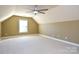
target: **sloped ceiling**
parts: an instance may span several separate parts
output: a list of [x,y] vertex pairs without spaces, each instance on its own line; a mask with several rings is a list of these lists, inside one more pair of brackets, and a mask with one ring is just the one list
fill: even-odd
[[54,5],[39,5],[38,7],[39,9],[48,8],[48,11],[44,12],[47,14],[39,14],[35,16],[33,13],[27,13],[31,10],[29,9],[34,9],[34,5],[16,5],[18,6],[14,5],[8,5],[10,6],[4,5],[0,5],[0,21],[2,21],[9,17],[11,17],[13,15],[17,15],[21,16],[32,17],[40,24],[48,23],[55,22],[69,21],[72,20],[79,20],[79,6],[77,5],[58,5],[60,6],[56,5],[58,6]]
[[14,11],[14,7],[10,5],[0,5],[0,21],[4,21],[4,20],[12,15],[13,15]]

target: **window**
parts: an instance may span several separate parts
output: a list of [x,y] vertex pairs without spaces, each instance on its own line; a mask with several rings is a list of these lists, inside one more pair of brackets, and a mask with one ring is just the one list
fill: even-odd
[[28,21],[26,20],[19,20],[19,32],[22,33],[28,32]]

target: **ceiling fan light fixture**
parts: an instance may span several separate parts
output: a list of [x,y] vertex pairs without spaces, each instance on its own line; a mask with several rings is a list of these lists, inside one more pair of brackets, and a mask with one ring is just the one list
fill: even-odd
[[31,11],[34,15],[41,14],[45,14],[45,12],[43,12],[49,10],[47,9],[40,9],[39,7],[39,10],[36,4],[34,8],[34,9],[31,10]]
[[35,11],[32,13],[37,14],[38,14],[38,11]]

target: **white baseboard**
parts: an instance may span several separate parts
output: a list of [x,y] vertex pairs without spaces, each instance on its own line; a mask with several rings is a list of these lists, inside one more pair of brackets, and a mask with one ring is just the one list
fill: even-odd
[[63,40],[59,39],[49,36],[41,34],[39,34],[40,36],[51,39],[62,42],[72,45],[77,46],[79,47],[79,44],[71,42],[70,42]]
[[23,36],[34,35],[39,35],[37,34],[30,34],[24,35],[26,34],[22,35],[15,35],[11,36],[1,37],[1,39],[3,39],[14,38]]

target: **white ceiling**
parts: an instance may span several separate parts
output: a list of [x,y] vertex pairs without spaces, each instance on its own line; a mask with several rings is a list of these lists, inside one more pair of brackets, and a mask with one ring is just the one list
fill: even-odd
[[47,9],[48,7],[48,11],[44,12],[47,14],[39,14],[35,16],[33,13],[27,13],[31,10],[29,9],[34,9],[34,5],[0,5],[0,21],[2,21],[9,17],[11,17],[13,15],[17,15],[21,16],[32,17],[40,24],[48,23],[55,22],[59,22],[73,20],[79,20],[79,6],[77,5],[62,5],[58,6],[54,5],[39,5],[38,8],[41,9],[45,9],[43,8]]

